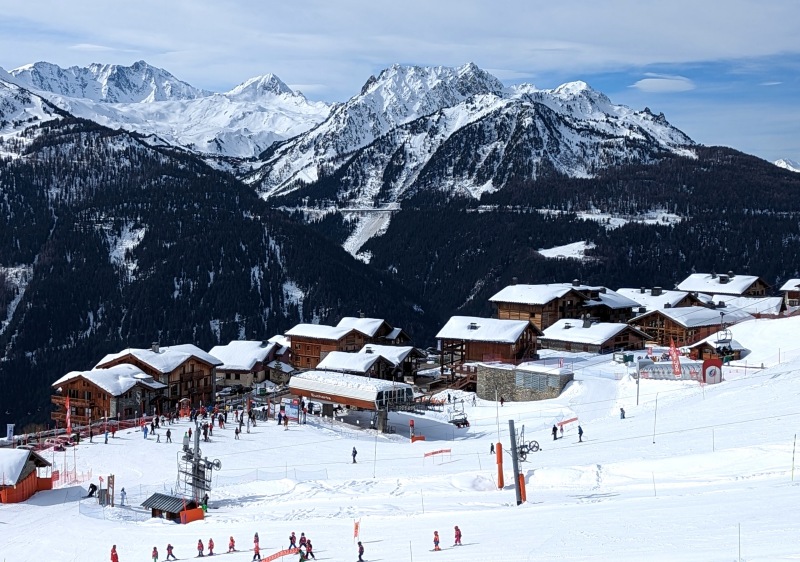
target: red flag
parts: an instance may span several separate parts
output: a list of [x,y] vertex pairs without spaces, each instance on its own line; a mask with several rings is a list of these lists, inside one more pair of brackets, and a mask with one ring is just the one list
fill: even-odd
[[354,521],[354,538],[358,538],[359,537],[360,527],[360,520],[358,521]]
[[67,436],[71,436],[72,432],[71,427],[71,416],[70,399],[68,395],[66,398],[66,418]]
[[682,372],[680,363],[679,354],[673,338],[671,338],[670,349],[669,355],[672,361],[673,372],[676,378],[681,378]]

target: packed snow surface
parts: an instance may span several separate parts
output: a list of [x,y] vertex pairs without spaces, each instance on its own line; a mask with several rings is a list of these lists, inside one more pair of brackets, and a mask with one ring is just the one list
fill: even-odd
[[[119,431],[106,445],[98,437],[64,453],[42,452],[61,469],[92,470],[92,481],[115,474],[117,493],[125,487],[131,507],[99,508],[94,500],[82,500],[88,483],[37,493],[24,504],[0,505],[0,552],[7,561],[64,560],[108,560],[111,544],[116,544],[122,562],[148,560],[154,545],[164,557],[167,543],[174,545],[177,558],[194,557],[198,539],[214,539],[222,553],[230,535],[242,551],[227,555],[226,562],[250,562],[253,533],[259,532],[263,558],[286,547],[291,531],[311,537],[317,559],[355,561],[354,521],[360,521],[360,538],[368,561],[446,562],[520,560],[575,561],[769,561],[798,559],[800,519],[795,516],[800,495],[800,473],[795,474],[794,442],[799,418],[800,362],[767,363],[765,368],[725,367],[723,383],[701,387],[697,383],[642,380],[637,404],[637,385],[622,366],[602,357],[583,357],[569,360],[577,377],[557,399],[521,403],[472,400],[472,394],[450,390],[454,404],[424,415],[390,414],[396,434],[382,435],[369,430],[369,413],[352,413],[334,422],[310,415],[307,425],[291,423],[286,431],[274,421],[260,423],[235,441],[233,424],[215,430],[209,443],[200,442],[204,457],[221,460],[222,470],[216,471],[207,519],[184,526],[146,517],[139,505],[153,492],[174,488],[181,438],[190,425],[185,420],[171,427],[174,443],[159,442],[134,430]],[[519,465],[527,484],[527,503],[516,506],[510,455],[508,420],[542,447]],[[734,326],[741,342],[772,336],[766,347],[789,346],[791,332],[770,330],[765,320]],[[497,490],[497,467],[488,447],[499,437],[503,445],[505,487]],[[460,430],[447,422],[451,411],[463,409],[472,425]],[[433,530],[440,532],[444,551],[431,553]],[[426,441],[408,442],[409,419]],[[552,440],[551,426],[566,421],[563,439]],[[464,546],[452,547],[454,525],[461,527]],[[583,443],[578,443],[577,424],[584,428]],[[763,358],[774,355],[767,347],[758,353]],[[358,452],[356,465],[350,460],[353,446]],[[626,408],[626,419],[619,418],[619,407]]]

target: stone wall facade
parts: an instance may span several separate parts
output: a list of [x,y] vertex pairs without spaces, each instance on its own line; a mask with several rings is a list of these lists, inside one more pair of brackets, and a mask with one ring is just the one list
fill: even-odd
[[[573,374],[556,374],[534,373],[527,371],[520,371],[510,366],[506,368],[478,365],[477,370],[477,394],[480,399],[491,400],[501,397],[508,401],[531,401],[548,399],[558,397],[568,383],[573,380]],[[524,385],[520,385],[520,379],[524,380]]]

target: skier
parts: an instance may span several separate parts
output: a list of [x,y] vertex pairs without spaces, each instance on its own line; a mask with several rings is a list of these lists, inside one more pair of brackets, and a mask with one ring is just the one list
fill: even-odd
[[625,412],[624,408],[620,408],[620,419],[625,419]]
[[291,549],[297,548],[295,532],[291,532],[291,534],[289,538],[290,543],[288,548]]
[[457,525],[456,525],[454,529],[455,535],[454,545],[459,547],[462,543],[461,542],[462,535],[461,531]]
[[171,430],[168,428],[166,431],[166,442],[168,443],[172,443],[171,436]]
[[306,556],[311,558],[316,559],[315,555],[313,553],[313,546],[309,538],[306,542]]
[[203,543],[201,539],[199,539],[197,545],[198,554],[197,557],[204,557],[204,547]]
[[113,562],[119,562],[118,554],[117,553],[116,549],[116,545],[112,545],[112,547],[110,555],[110,561]]
[[154,546],[152,552],[151,557],[152,555],[152,561],[154,562],[158,562],[159,554],[156,546]]
[[306,553],[302,550],[298,550],[299,558],[299,562],[306,562],[308,559]]
[[560,437],[563,438],[564,432],[564,427],[562,424],[560,427]]
[[364,552],[364,548],[361,541],[359,541],[358,544],[358,556],[359,554],[358,562],[364,562],[363,557]]
[[287,430],[288,430],[289,420],[288,416],[284,416],[283,419],[284,429]]
[[490,453],[491,455],[495,454],[495,447],[493,442],[491,443],[490,444]]
[[355,447],[353,447],[352,452],[352,461],[355,465],[356,461],[357,451]]
[[258,546],[259,544],[259,536],[257,532],[254,535],[254,540],[253,538],[254,546]]
[[554,424],[552,428],[552,430],[553,440],[557,440],[558,433],[558,429],[556,425]]
[[260,552],[260,548],[258,543],[257,541],[254,545],[254,554],[252,559],[253,561],[257,560],[261,560]]
[[170,560],[170,556],[172,560],[177,560],[173,552],[173,548],[175,548],[169,542],[166,548],[167,551],[167,555],[165,559],[166,560]]
[[582,442],[582,438],[583,432],[582,428],[579,424],[578,429],[579,442]]
[[124,487],[121,490],[121,506],[124,506],[127,496],[127,494]]
[[500,399],[500,403],[501,407],[504,406],[504,401],[505,403],[504,397],[501,397]]
[[210,538],[208,542],[208,545],[209,555],[214,555],[213,551],[214,547],[214,543],[212,538]]
[[438,531],[434,531],[433,544],[434,542],[434,551],[438,551],[441,550],[440,545],[439,547],[440,540],[439,536]]
[[234,552],[235,550],[235,541],[233,537],[234,536],[230,536],[229,543],[229,547],[228,552]]
[[146,425],[144,425],[143,428],[143,435],[144,439],[147,439],[148,429]]
[[301,548],[306,546],[307,542],[304,532],[301,532],[301,535],[298,542],[298,546],[301,547]]

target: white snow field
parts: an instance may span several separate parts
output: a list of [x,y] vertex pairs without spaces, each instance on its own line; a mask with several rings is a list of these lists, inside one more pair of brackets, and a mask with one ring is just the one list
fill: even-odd
[[[134,430],[120,432],[106,444],[97,438],[65,453],[42,453],[61,468],[91,469],[95,484],[100,475],[116,474],[117,498],[123,486],[135,508],[99,508],[93,500],[81,500],[89,483],[38,493],[24,504],[0,505],[0,559],[9,562],[42,560],[107,562],[112,543],[117,545],[120,562],[147,561],[154,545],[164,559],[168,541],[179,558],[195,557],[197,540],[213,538],[220,553],[227,550],[228,536],[234,536],[240,549],[251,549],[254,532],[259,532],[263,558],[287,546],[291,530],[311,537],[318,560],[355,562],[354,520],[359,520],[366,561],[492,561],[515,560],[560,561],[771,561],[800,559],[800,471],[795,474],[794,443],[800,417],[800,361],[760,369],[726,368],[724,383],[702,387],[696,383],[642,380],[638,407],[635,380],[624,374],[619,381],[607,374],[620,371],[597,365],[577,371],[576,379],[558,399],[524,403],[472,401],[472,395],[453,391],[454,400],[464,400],[471,427],[461,430],[446,422],[447,412],[415,416],[416,431],[428,440],[409,443],[408,415],[392,414],[395,435],[381,435],[355,427],[356,413],[347,424],[313,421],[284,430],[275,421],[255,427],[234,441],[232,423],[201,445],[204,457],[221,460],[205,521],[181,525],[157,519],[135,520],[138,505],[158,487],[169,489],[176,483],[178,453],[188,421],[172,426],[174,444],[161,443]],[[527,503],[516,507],[510,455],[505,454],[505,489],[496,489],[497,467],[488,447],[497,439],[499,413],[500,442],[509,450],[508,419],[543,447],[520,465],[527,481]],[[553,442],[550,429],[554,423],[577,416],[585,432],[583,443],[578,443],[576,422],[567,424],[564,437]],[[226,562],[251,561],[252,551],[224,554]],[[454,524],[461,526],[464,546],[452,548]],[[443,551],[431,552],[434,529],[442,536]],[[444,449],[451,452],[424,459],[424,453]],[[361,413],[360,426],[368,425],[369,415]],[[350,453],[356,446],[358,463],[352,464]],[[624,407],[628,417],[620,420],[619,407]]]

